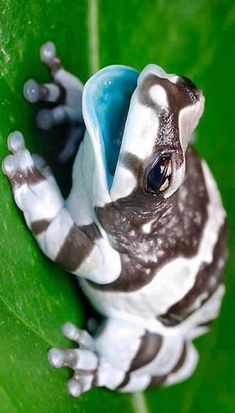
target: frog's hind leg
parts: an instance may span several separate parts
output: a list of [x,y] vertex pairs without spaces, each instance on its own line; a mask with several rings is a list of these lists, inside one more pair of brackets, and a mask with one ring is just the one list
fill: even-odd
[[182,337],[164,337],[158,334],[149,333],[146,329],[126,320],[108,319],[93,338],[87,332],[79,330],[71,324],[66,324],[63,330],[64,335],[79,344],[79,349],[64,350],[54,348],[49,351],[49,360],[52,365],[57,368],[65,366],[71,367],[74,371],[73,377],[68,383],[68,390],[71,395],[77,396],[95,386],[103,386],[113,390],[118,390],[122,392],[132,392],[141,391],[153,385],[168,385],[185,379],[191,375],[197,363],[197,353],[190,341],[186,343]]
[[171,340],[171,344],[165,342],[165,337],[161,348],[153,360],[141,367],[131,371],[127,372],[124,380],[119,387],[120,392],[133,392],[145,390],[146,388],[156,386],[166,386],[178,383],[190,377],[196,368],[198,361],[198,354],[195,348],[191,342],[186,342],[179,340]]
[[120,320],[108,319],[101,327],[96,336],[92,337],[85,331],[79,329],[70,323],[66,323],[63,328],[63,334],[69,339],[74,341],[79,345],[78,349],[67,350],[56,348],[49,349],[48,357],[51,365],[57,368],[66,366],[72,368],[74,372],[72,377],[67,384],[68,392],[75,397],[95,386],[104,386],[110,389],[118,389],[120,384],[124,381],[128,368],[138,349],[141,338],[141,333],[145,330],[132,325],[130,322]]
[[25,98],[31,103],[41,102],[42,108],[37,112],[36,121],[38,127],[44,130],[48,130],[57,125],[66,125],[66,141],[63,149],[59,156],[60,161],[65,162],[76,153],[78,146],[84,135],[85,128],[82,113],[82,99],[83,85],[79,79],[64,69],[60,60],[56,53],[55,45],[50,41],[42,45],[40,52],[41,61],[47,65],[51,71],[52,83],[45,83],[41,84],[32,79],[27,80],[23,89]]
[[[114,388],[122,392],[135,392],[144,390],[154,385],[168,385],[179,382],[188,378],[194,371],[198,361],[198,354],[190,340],[185,340],[185,338],[177,332],[165,335],[148,332],[144,327],[136,326],[129,322],[121,320],[109,320],[103,332],[95,340],[95,346],[98,353],[111,365],[117,369],[121,369],[123,374],[122,381]],[[97,381],[102,383],[102,374]],[[106,382],[106,387],[110,388]]]

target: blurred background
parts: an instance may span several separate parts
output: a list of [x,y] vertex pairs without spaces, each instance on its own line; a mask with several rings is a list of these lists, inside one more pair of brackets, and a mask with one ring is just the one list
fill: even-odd
[[45,40],[53,40],[67,68],[86,82],[89,75],[100,67],[116,63],[129,65],[141,70],[147,63],[156,63],[164,67],[167,71],[188,76],[203,90],[206,98],[205,113],[198,129],[195,145],[198,151],[207,161],[217,180],[228,215],[230,256],[225,275],[227,290],[220,317],[214,324],[210,333],[195,342],[200,354],[200,363],[195,375],[186,382],[167,389],[153,389],[137,396],[116,394],[103,389],[93,389],[75,401],[66,394],[64,384],[70,373],[65,370],[55,371],[47,364],[46,353],[49,347],[70,345],[61,336],[60,327],[63,322],[69,320],[82,326],[85,318],[84,306],[73,278],[43,257],[25,226],[20,212],[15,208],[6,178],[0,173],[0,217],[1,222],[0,245],[0,413],[34,413],[113,412],[120,410],[124,413],[162,413],[174,411],[178,413],[235,412],[235,313],[234,309],[235,279],[234,259],[235,237],[235,134],[234,130],[235,116],[235,1],[201,0],[194,2],[187,0],[170,1],[162,0],[69,0],[0,0],[0,160],[7,154],[6,139],[10,131],[18,128],[24,133],[29,149],[43,151],[45,146],[50,152],[52,144],[41,137],[35,126],[33,109],[22,97],[22,87],[26,78],[33,77],[41,81],[49,81],[49,74],[39,61],[39,47]]

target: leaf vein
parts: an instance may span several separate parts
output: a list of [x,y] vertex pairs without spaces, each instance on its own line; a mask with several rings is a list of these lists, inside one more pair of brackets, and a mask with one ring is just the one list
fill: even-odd
[[25,320],[20,317],[9,305],[5,299],[0,295],[0,298],[3,304],[6,308],[8,312],[14,316],[20,323],[24,325],[25,329],[26,328],[36,336],[38,337],[50,346],[53,346],[53,344],[42,334],[38,331],[32,328],[32,326],[31,326],[25,322]]

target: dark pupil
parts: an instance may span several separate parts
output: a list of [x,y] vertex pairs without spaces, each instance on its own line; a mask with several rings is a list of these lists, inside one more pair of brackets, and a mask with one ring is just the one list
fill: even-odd
[[157,193],[163,184],[165,180],[169,163],[170,163],[170,156],[162,156],[153,166],[150,171],[147,177],[146,187],[147,191]]

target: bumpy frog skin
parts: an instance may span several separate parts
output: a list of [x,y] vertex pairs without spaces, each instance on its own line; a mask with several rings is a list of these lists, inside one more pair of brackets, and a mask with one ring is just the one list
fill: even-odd
[[140,73],[128,67],[115,65],[104,68],[88,80],[84,87],[78,79],[63,68],[53,44],[49,42],[41,47],[41,59],[51,70],[53,83],[40,85],[31,79],[24,86],[25,97],[31,102],[54,102],[54,109],[41,109],[37,116],[37,123],[43,130],[65,122],[68,127],[68,140],[60,158],[66,160],[73,154],[81,139],[73,167],[73,184],[69,197],[64,200],[50,169],[39,156],[32,156],[25,147],[21,132],[12,132],[8,139],[8,148],[13,153],[5,158],[3,168],[11,183],[16,204],[23,212],[27,224],[42,250],[48,257],[76,275],[82,289],[93,305],[106,318],[94,336],[68,322],[63,328],[64,335],[79,344],[79,348],[68,350],[54,348],[49,351],[49,362],[55,367],[70,366],[75,372],[67,384],[69,394],[77,396],[96,385],[127,392],[141,391],[152,385],[168,385],[186,379],[195,369],[198,359],[192,340],[206,332],[209,324],[217,317],[224,292],[223,272],[226,255],[225,214],[216,184],[205,162],[189,147],[190,137],[203,112],[204,96],[189,79],[167,73],[157,65],[149,65]]

